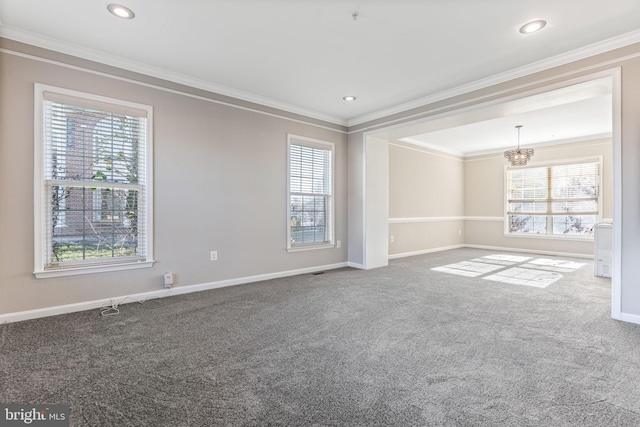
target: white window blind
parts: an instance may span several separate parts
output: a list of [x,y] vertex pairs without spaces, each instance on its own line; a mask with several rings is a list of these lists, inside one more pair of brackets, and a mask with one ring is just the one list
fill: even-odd
[[289,136],[289,157],[288,161],[289,183],[288,248],[309,248],[329,245],[333,245],[333,144]]
[[525,233],[559,235],[592,235],[594,225],[598,222],[600,215],[600,160],[572,163],[535,167],[507,169],[507,214],[510,233]]
[[41,127],[39,146],[39,156],[40,200],[36,200],[39,222],[36,227],[39,243],[36,272],[58,271],[150,261],[150,199],[148,177],[150,173],[148,123],[150,112],[144,109],[100,101],[89,95],[85,98],[80,93],[62,94],[50,90],[41,92]]

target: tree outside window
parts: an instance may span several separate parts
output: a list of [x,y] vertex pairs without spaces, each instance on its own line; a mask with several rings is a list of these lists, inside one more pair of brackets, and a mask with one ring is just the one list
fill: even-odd
[[549,166],[507,169],[507,203],[508,233],[514,233],[553,235],[591,235],[599,217],[600,160]]
[[149,261],[147,215],[147,188],[147,110],[132,104],[123,105],[104,103],[90,98],[76,97],[46,91],[42,93],[42,151],[35,159],[41,158],[42,200],[46,200],[41,218],[42,236],[36,236],[37,246],[41,245],[41,265],[36,264],[36,277],[41,272],[96,265],[113,265],[131,262]]

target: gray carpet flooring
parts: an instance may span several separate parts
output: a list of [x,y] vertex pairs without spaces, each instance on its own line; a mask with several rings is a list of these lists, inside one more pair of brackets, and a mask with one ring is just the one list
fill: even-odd
[[389,267],[367,271],[343,269],[238,286],[125,305],[117,316],[101,317],[96,310],[10,324],[0,325],[0,403],[70,404],[72,426],[244,426],[248,425],[323,426],[640,426],[640,326],[610,320],[610,279],[593,277],[593,264],[588,260],[583,268],[567,272],[544,289],[434,271],[430,269],[497,253],[473,249],[461,249],[390,261]]

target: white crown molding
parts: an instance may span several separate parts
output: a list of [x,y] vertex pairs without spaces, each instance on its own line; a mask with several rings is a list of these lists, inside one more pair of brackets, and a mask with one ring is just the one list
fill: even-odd
[[342,126],[350,127],[369,122],[474,91],[556,67],[640,42],[640,30],[634,31],[545,59],[527,65],[417,99],[385,109],[346,120],[338,117],[321,113],[210,82],[151,66],[142,63],[53,39],[4,25],[0,21],[0,36],[5,38],[108,65],[176,83],[273,108]]
[[347,127],[350,127],[380,119],[416,108],[495,85],[580,60],[616,49],[640,42],[640,29],[631,32],[545,59],[520,67],[463,85],[459,86],[388,108],[347,120]]
[[[409,150],[413,150],[426,155],[435,156],[451,160],[458,161],[463,161],[465,160],[463,156],[445,152],[443,151],[443,147],[437,147],[435,146],[431,147],[421,142],[413,143],[415,142],[410,142],[410,138],[405,141],[404,142],[404,138],[396,141],[389,141],[389,146],[393,146]],[[400,144],[397,142],[402,142],[405,144]],[[421,149],[426,148],[427,150]]]
[[69,55],[153,77],[245,101],[273,108],[342,126],[347,126],[347,121],[337,117],[302,108],[275,100],[188,76],[113,55],[108,54],[73,44],[56,40],[33,33],[13,28],[0,23],[0,36],[5,38],[61,53]]
[[[442,153],[455,155],[461,158],[465,161],[472,161],[476,159],[468,159],[471,157],[484,156],[499,153],[501,157],[505,150],[511,147],[498,148],[471,152],[463,152],[427,143],[411,138],[402,138],[399,141],[431,149]],[[603,134],[589,135],[559,140],[530,143],[526,144],[526,148],[536,148],[560,145],[604,139],[612,139],[612,133],[605,133]],[[403,146],[397,145],[404,148],[409,148]],[[389,144],[396,145],[392,143]]]
[[[583,142],[600,140],[603,139],[612,139],[612,132],[600,134],[588,135],[558,140],[538,142],[523,144],[526,148],[537,148]],[[506,150],[514,147],[503,147],[505,148],[500,148],[470,152],[464,153],[462,156],[466,159],[470,157],[481,156],[500,153],[500,158],[505,151]]]
[[410,137],[402,138],[398,141],[404,142],[415,145],[430,149],[435,151],[452,155],[459,157],[464,157],[465,153],[461,151],[448,148],[448,147],[439,146],[434,144],[426,143]]

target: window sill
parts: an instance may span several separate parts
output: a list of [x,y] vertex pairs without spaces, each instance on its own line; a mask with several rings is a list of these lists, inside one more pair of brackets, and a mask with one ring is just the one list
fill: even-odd
[[521,238],[544,239],[554,240],[577,241],[594,241],[593,234],[589,235],[555,235],[528,233],[504,233],[504,237],[513,238]]
[[145,268],[153,267],[154,261],[150,261],[143,261],[119,264],[101,265],[62,268],[49,270],[43,270],[35,271],[34,274],[37,279],[59,277],[80,275],[98,273]]
[[313,250],[320,249],[327,249],[334,248],[336,244],[332,243],[328,243],[326,244],[309,245],[305,246],[296,246],[287,248],[288,253],[289,252],[297,252]]

